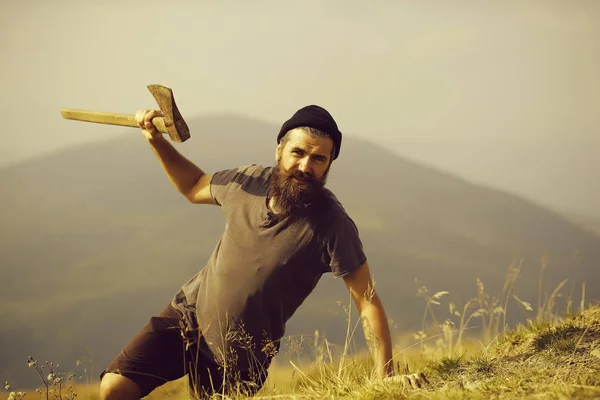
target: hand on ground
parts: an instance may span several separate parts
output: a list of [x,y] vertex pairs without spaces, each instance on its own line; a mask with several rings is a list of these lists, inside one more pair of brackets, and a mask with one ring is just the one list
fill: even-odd
[[[404,369],[401,374],[385,378],[383,382],[397,382],[402,383],[403,387],[406,388],[418,389],[430,384],[427,378],[423,372],[411,374],[410,373],[409,367],[407,362]],[[398,366],[399,370],[400,368],[399,364]]]
[[424,373],[420,372],[422,373],[418,373],[406,375],[397,375],[390,377],[384,379],[384,382],[395,382],[402,383],[403,387],[406,388],[418,389],[430,384],[430,383]]

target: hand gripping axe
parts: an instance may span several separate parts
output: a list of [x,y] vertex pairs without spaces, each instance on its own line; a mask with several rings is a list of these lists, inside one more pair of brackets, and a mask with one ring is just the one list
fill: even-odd
[[[158,131],[162,133],[168,133],[171,139],[176,142],[183,142],[190,138],[189,128],[183,119],[176,105],[171,89],[161,85],[149,85],[148,88],[155,99],[164,117],[156,117],[151,121]],[[61,113],[64,118],[74,120],[139,128],[134,115],[70,109],[61,109]]]

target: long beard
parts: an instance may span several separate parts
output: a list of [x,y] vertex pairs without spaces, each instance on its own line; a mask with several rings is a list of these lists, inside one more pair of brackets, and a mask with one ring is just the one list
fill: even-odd
[[[287,171],[278,162],[274,170],[270,186],[270,195],[275,201],[277,210],[281,217],[289,217],[298,218],[308,216],[317,206],[322,199],[328,172],[328,169],[320,180],[310,174],[306,174],[299,170]],[[294,181],[294,177],[306,183],[301,184]]]

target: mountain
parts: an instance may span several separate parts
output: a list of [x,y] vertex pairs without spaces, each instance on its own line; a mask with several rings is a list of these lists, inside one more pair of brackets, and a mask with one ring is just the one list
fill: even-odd
[[[163,308],[180,286],[203,266],[224,228],[220,207],[191,205],[171,187],[154,156],[137,129],[123,129],[122,139],[69,149],[35,161],[0,170],[2,228],[0,232],[0,321],[0,377],[25,387],[37,384],[35,376],[26,369],[25,359],[30,355],[75,369],[75,361],[93,352],[94,378],[149,318]],[[328,184],[358,225],[380,295],[395,332],[419,329],[425,302],[417,296],[416,278],[433,292],[447,290],[451,300],[460,305],[476,295],[475,279],[481,278],[490,294],[500,295],[508,267],[515,260],[522,261],[521,273],[513,292],[522,299],[536,305],[541,260],[545,260],[544,290],[551,290],[564,278],[577,285],[586,282],[586,299],[599,299],[600,237],[552,211],[512,195],[470,183],[443,172],[408,161],[375,144],[349,136],[344,138],[340,158],[333,163]],[[247,118],[223,115],[189,121],[193,138],[175,147],[207,172],[249,163],[273,165],[278,127]],[[322,332],[337,344],[343,343],[346,327],[344,308],[350,300],[344,283],[327,275],[289,323],[288,334]],[[509,317],[520,316],[516,303],[509,303]]]
[[565,217],[593,233],[600,236],[600,218],[579,213],[575,213],[569,212],[571,213],[564,213]]

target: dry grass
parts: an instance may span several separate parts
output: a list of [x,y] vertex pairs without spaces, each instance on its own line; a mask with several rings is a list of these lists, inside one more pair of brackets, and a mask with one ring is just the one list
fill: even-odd
[[[361,400],[382,399],[504,399],[527,398],[533,399],[600,398],[600,306],[585,306],[583,293],[578,313],[565,316],[557,312],[556,303],[565,282],[556,287],[550,296],[543,299],[539,296],[537,313],[530,304],[513,295],[512,289],[520,270],[520,264],[513,264],[509,270],[501,298],[493,298],[485,292],[483,282],[477,279],[477,295],[460,308],[448,302],[449,316],[444,319],[437,317],[448,292],[440,292],[430,295],[424,285],[419,285],[419,295],[425,299],[425,309],[421,331],[413,335],[396,338],[394,352],[397,372],[403,371],[407,363],[413,372],[424,371],[431,383],[428,387],[416,390],[404,388],[400,383],[375,379],[372,375],[372,363],[368,355],[354,354],[332,355],[331,346],[327,339],[317,334],[303,338],[311,345],[312,359],[307,361],[296,352],[280,354],[269,371],[269,377],[265,385],[255,398],[274,399],[357,399]],[[78,399],[99,399],[97,384],[73,385],[69,390],[64,386],[60,396],[56,390],[46,394],[45,389],[26,395],[26,400],[30,398],[72,400],[75,392]],[[181,400],[190,398],[186,377],[159,387],[148,398],[159,400]],[[531,313],[526,323],[511,330],[507,329],[505,311],[511,299],[521,305],[523,311]],[[19,400],[25,396],[14,393],[13,400]],[[569,298],[567,311],[571,311],[573,302]],[[241,394],[231,399],[246,399]],[[352,339],[351,334],[346,341],[345,348]],[[49,390],[56,389],[48,380]]]

